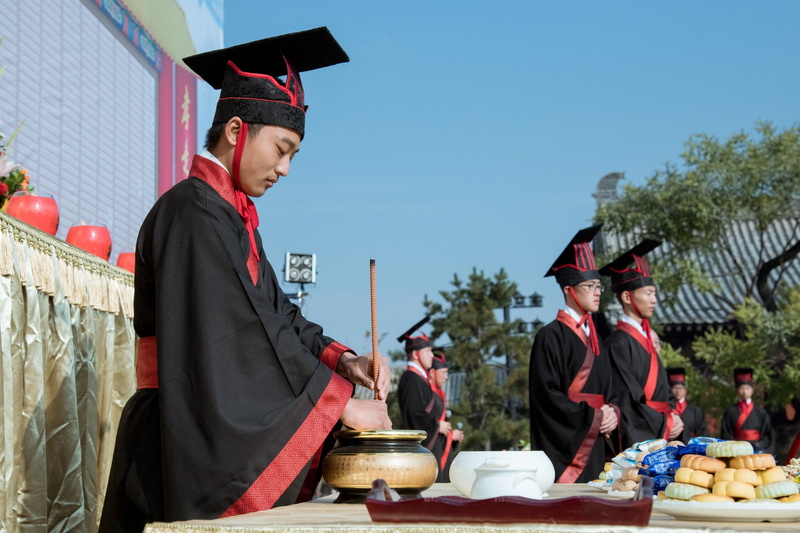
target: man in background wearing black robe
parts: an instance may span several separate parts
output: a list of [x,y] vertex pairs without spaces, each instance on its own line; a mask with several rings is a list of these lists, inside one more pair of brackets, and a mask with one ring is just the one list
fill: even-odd
[[[444,388],[449,375],[449,371],[444,352],[440,348],[439,351],[434,353],[431,367],[428,371],[429,382],[433,393],[441,399],[443,410],[439,418],[440,421],[447,421],[448,413],[446,395]],[[438,483],[446,483],[450,482],[449,469],[456,454],[456,449],[458,445],[464,438],[464,432],[460,429],[451,429],[446,436],[441,457],[438,457],[439,469],[439,474],[436,481]]]
[[556,481],[560,483],[588,482],[595,479],[603,470],[607,455],[619,450],[607,450],[606,446],[618,424],[619,411],[614,402],[610,363],[598,340],[591,313],[598,311],[602,287],[590,243],[601,227],[597,225],[578,232],[544,277],[554,275],[564,294],[566,307],[559,311],[556,320],[542,327],[535,336],[530,362],[531,449],[544,451],[553,464]]
[[675,413],[683,419],[684,426],[684,430],[680,440],[687,444],[691,438],[702,436],[709,436],[704,413],[701,407],[687,401],[687,389],[685,377],[685,370],[682,368],[667,368],[668,380],[671,388],[675,397]]
[[605,340],[614,373],[614,385],[617,392],[622,419],[620,424],[623,448],[631,447],[634,443],[661,438],[671,441],[683,433],[683,423],[679,416],[673,413],[674,397],[667,381],[667,375],[653,344],[649,322],[657,302],[655,285],[650,275],[649,266],[643,256],[661,244],[649,238],[600,269],[601,275],[611,276],[611,288],[623,309],[623,314],[618,322],[615,331]]
[[727,440],[738,440],[751,442],[755,453],[775,453],[775,443],[774,434],[770,417],[766,410],[753,402],[752,397],[754,390],[753,385],[752,368],[737,368],[734,372],[734,381],[739,399],[736,404],[730,406],[724,411],[721,423],[721,431],[720,438]]
[[444,403],[441,397],[433,392],[429,379],[428,371],[432,366],[434,357],[430,340],[423,334],[414,337],[410,336],[419,324],[399,338],[405,340],[405,349],[408,360],[408,365],[398,384],[398,401],[402,417],[403,428],[426,431],[427,436],[421,444],[430,450],[436,458],[438,466],[444,453],[448,435],[452,430],[451,424],[444,419]]
[[[206,151],[194,157],[190,177],[174,186],[158,200],[142,224],[136,248],[135,303],[134,327],[139,338],[137,358],[137,392],[129,399],[122,414],[99,532],[140,533],[147,522],[219,518],[309,500],[319,479],[319,466],[326,450],[333,445],[331,433],[341,423],[360,429],[390,429],[385,402],[351,399],[354,382],[375,390],[384,401],[388,390],[388,363],[382,358],[377,383],[372,381],[372,357],[360,357],[324,334],[321,327],[307,320],[282,291],[262,246],[255,207],[249,197],[262,195],[286,173],[304,135],[305,104],[298,72],[346,61],[347,57],[325,27],[186,58],[184,62],[221,92],[214,123],[207,136]],[[285,83],[273,77],[286,74]]]

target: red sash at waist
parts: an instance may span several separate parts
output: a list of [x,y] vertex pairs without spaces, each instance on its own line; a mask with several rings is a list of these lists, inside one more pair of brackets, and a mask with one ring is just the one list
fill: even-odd
[[139,339],[137,349],[136,369],[137,383],[137,389],[158,389],[158,370],[156,336],[150,336]]
[[597,394],[580,392],[576,393],[570,392],[569,395],[569,399],[577,403],[583,401],[595,409],[600,409],[605,403],[605,399],[603,395]]
[[744,430],[734,429],[734,437],[736,440],[757,441],[761,440],[760,430]]
[[665,415],[671,415],[671,409],[669,403],[670,402],[660,401],[647,400],[646,403],[647,406]]

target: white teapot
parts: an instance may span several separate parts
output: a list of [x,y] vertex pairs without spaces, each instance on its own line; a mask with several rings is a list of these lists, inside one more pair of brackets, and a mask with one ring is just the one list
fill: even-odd
[[476,477],[471,489],[470,495],[471,499],[485,499],[503,496],[521,496],[533,499],[543,499],[541,487],[536,480],[536,468],[512,468],[510,461],[497,457],[487,458],[484,464],[474,469]]
[[482,466],[488,458],[500,458],[509,461],[512,469],[532,469],[536,471],[536,477],[544,497],[555,481],[555,474],[553,464],[543,451],[461,451],[455,456],[449,471],[451,483],[462,495],[469,497],[476,477],[475,468]]

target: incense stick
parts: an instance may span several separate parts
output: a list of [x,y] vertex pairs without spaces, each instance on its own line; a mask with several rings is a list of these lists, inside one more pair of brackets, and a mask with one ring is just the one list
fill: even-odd
[[373,368],[374,394],[374,398],[378,399],[378,380],[380,364],[379,360],[378,351],[377,321],[376,302],[375,271],[375,259],[370,259],[370,290],[371,312],[371,328],[372,346]]

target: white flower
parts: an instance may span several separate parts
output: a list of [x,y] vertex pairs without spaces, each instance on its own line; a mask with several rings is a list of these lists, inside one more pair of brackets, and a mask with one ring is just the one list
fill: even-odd
[[19,165],[10,160],[7,156],[3,155],[4,156],[0,156],[0,177],[7,176],[11,172],[17,168],[19,168]]

